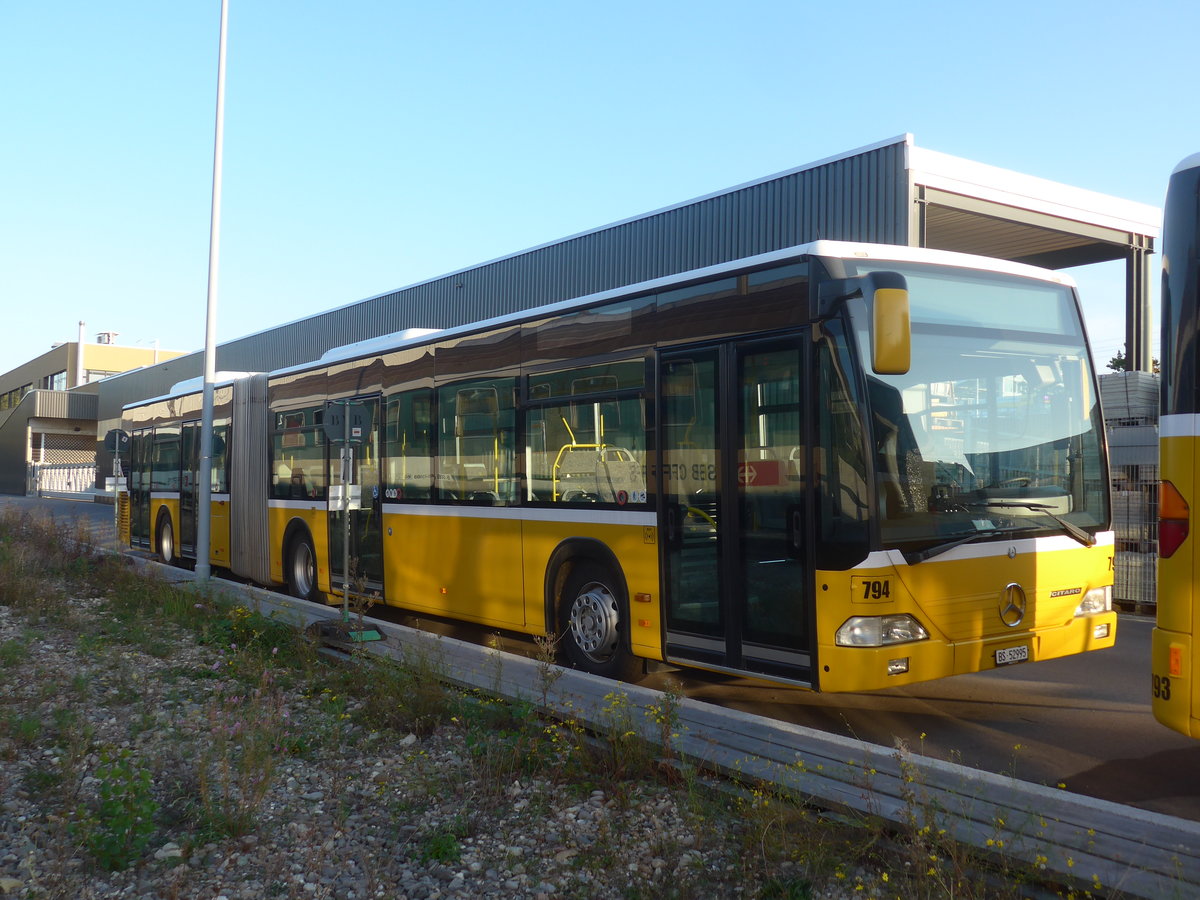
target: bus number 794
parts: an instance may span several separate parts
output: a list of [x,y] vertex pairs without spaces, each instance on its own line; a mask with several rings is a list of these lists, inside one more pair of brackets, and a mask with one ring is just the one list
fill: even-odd
[[876,580],[864,579],[863,584],[863,592],[861,600],[881,600],[890,598],[891,594],[890,587],[890,582],[888,579]]

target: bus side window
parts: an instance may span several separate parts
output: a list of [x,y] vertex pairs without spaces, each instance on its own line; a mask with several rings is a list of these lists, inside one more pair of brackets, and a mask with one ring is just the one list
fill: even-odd
[[439,437],[439,477],[449,499],[476,505],[508,505],[518,500],[515,446],[515,378],[498,378],[443,386],[438,393]]
[[321,411],[319,407],[276,414],[271,444],[271,495],[273,499],[284,500],[304,499],[321,500],[326,497],[324,432],[321,426]]
[[645,472],[647,440],[645,406],[645,361],[639,359],[618,361],[580,368],[541,373],[530,377],[526,417],[525,453],[528,497],[534,501],[578,505],[609,503],[620,505],[648,503]]
[[385,442],[386,475],[385,486],[386,496],[394,499],[413,500],[430,500],[433,496],[435,451],[433,412],[433,390],[419,389],[392,396],[387,402]]

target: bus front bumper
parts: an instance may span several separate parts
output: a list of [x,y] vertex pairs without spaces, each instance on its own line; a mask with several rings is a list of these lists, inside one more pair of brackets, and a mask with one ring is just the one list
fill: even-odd
[[1113,646],[1116,636],[1117,612],[1103,612],[1074,618],[1063,626],[952,643],[935,639],[877,647],[851,647],[823,644],[819,650],[820,690],[824,692],[868,691],[928,681],[953,675],[966,674],[1062,657]]

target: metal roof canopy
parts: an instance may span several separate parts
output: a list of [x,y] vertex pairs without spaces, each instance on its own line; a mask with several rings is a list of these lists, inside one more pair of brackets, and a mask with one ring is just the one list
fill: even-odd
[[909,240],[912,245],[998,257],[1056,269],[1120,259],[1126,260],[1126,358],[1130,370],[1151,370],[1150,340],[1151,330],[1148,257],[1161,230],[1161,209],[916,147],[910,134],[897,139],[906,145],[906,167],[913,204]]

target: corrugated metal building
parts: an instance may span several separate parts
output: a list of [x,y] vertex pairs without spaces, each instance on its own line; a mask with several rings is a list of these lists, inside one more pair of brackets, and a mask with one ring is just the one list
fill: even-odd
[[[893,139],[344,306],[220,345],[216,368],[229,371],[267,371],[316,359],[330,348],[414,327],[448,327],[820,239],[878,242],[972,252],[1056,268],[1122,258],[1127,259],[1131,337],[1129,357],[1135,369],[1149,348],[1147,262],[1162,215],[1154,208],[918,148],[910,134]],[[196,353],[100,383],[98,435],[116,426],[123,404],[167,392],[173,383],[202,374],[202,354]]]

